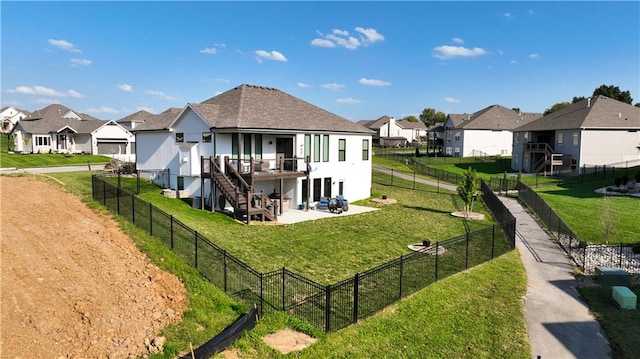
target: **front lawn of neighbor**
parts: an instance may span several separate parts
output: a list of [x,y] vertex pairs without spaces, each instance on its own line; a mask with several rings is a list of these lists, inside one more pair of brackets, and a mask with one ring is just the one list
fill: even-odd
[[109,162],[111,158],[104,156],[81,154],[60,154],[56,153],[36,154],[25,154],[9,153],[8,148],[8,137],[4,134],[0,136],[0,168],[31,168],[40,167],[61,166],[86,165],[88,170],[90,164],[104,164]]

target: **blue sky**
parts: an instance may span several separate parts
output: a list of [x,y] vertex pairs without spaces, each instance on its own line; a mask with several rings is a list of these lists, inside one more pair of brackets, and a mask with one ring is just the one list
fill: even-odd
[[1,104],[32,111],[55,102],[102,119],[118,119],[141,109],[157,114],[170,107],[182,107],[189,102],[200,102],[243,83],[274,87],[353,121],[376,119],[384,115],[400,118],[431,108],[447,113],[471,113],[494,104],[529,112],[542,112],[557,102],[571,101],[574,96],[589,96],[600,84],[614,85],[631,92],[635,104],[640,98],[640,2],[477,2],[172,2],[1,2]]

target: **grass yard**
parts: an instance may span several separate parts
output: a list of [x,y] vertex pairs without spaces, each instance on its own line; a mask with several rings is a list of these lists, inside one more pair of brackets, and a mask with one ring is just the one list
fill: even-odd
[[67,155],[55,153],[48,154],[21,154],[9,153],[8,149],[9,141],[6,135],[0,135],[0,168],[32,168],[37,167],[60,166],[99,164],[104,164],[109,162],[110,158],[103,156],[80,154]]
[[[346,357],[353,358],[388,357],[400,358],[427,357],[490,358],[530,358],[530,348],[527,341],[522,298],[527,290],[524,270],[517,252],[513,251],[494,260],[442,280],[355,325],[334,333],[324,334],[306,324],[280,313],[262,319],[254,330],[248,333],[234,345],[245,358],[307,357]],[[215,329],[229,324],[237,313],[245,308],[232,300],[179,259],[157,240],[147,235],[124,220],[119,220],[123,229],[154,262],[182,278],[189,292],[190,306],[181,325],[165,328],[162,334],[168,337],[165,356],[157,355],[153,358],[175,357],[175,353],[188,347],[188,343],[199,344],[215,334]],[[408,219],[402,219],[402,208],[389,208],[391,220],[402,220],[406,225],[397,227],[392,234],[414,241],[418,233],[438,233],[438,229],[428,228],[416,222],[430,215],[444,215],[444,210],[434,206],[442,204],[447,210],[455,208],[451,195],[425,191],[410,191],[375,185],[376,190],[402,200],[412,201],[406,210]],[[186,204],[161,197],[172,213],[181,212],[188,213],[184,220],[206,221],[210,231],[220,230],[219,236],[235,232],[229,228],[260,229],[266,235],[277,226],[241,226],[225,216],[190,209]],[[301,330],[319,338],[319,342],[301,352],[283,355],[263,344],[262,336],[287,327]],[[50,174],[56,183],[82,198],[90,207],[100,209],[101,205],[91,200],[91,180],[88,172]],[[327,221],[327,226],[285,226],[274,233],[286,235],[292,240],[306,238],[301,244],[308,244],[313,238],[307,233],[296,233],[315,229],[324,230],[328,227],[338,226],[337,234],[346,229],[337,220],[348,220],[349,216]],[[406,252],[406,240],[399,241],[386,239],[394,249],[386,252],[385,256],[396,257],[392,252]],[[376,233],[371,227],[384,228],[384,222],[374,221],[370,223],[360,223],[359,232]],[[455,220],[443,227],[455,234],[461,234],[463,225]],[[325,259],[319,262],[330,267],[343,262]],[[386,233],[381,233],[378,238],[387,238]],[[430,202],[430,197],[436,197],[436,202]],[[325,277],[341,276],[337,273]],[[345,258],[349,263],[355,258]],[[359,252],[350,255],[361,256]]]
[[[535,190],[544,200],[562,219],[581,240],[596,243],[605,243],[603,218],[608,217],[604,214],[605,203],[604,196],[594,192],[595,189],[611,184],[611,179],[572,184],[545,185]],[[640,243],[640,198],[610,196],[606,198],[609,202],[610,217],[613,222],[613,235],[609,238],[609,243]]]

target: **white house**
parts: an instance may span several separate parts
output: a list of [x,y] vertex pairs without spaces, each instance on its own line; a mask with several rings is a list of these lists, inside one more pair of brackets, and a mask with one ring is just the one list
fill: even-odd
[[540,117],[540,114],[532,113],[520,113],[499,105],[493,105],[471,114],[449,114],[444,124],[444,137],[443,141],[444,155],[458,157],[486,156],[497,155],[510,156],[512,152],[512,141],[513,129]]
[[18,121],[26,117],[29,113],[28,111],[17,109],[13,107],[5,107],[0,110],[0,117],[2,133],[10,133],[13,128]]
[[76,112],[58,104],[54,104],[33,112],[23,119],[17,122],[12,131],[14,142],[14,152],[19,153],[76,153],[99,154],[133,162],[135,159],[132,154],[130,144],[133,138],[133,134],[114,121],[107,121],[99,120],[88,115]]
[[371,121],[359,121],[358,123],[376,132],[373,138],[374,144],[386,147],[405,146],[409,143],[417,142],[425,140],[427,132],[427,128],[422,121],[414,122],[403,120],[398,120],[389,116],[383,116],[378,119]]
[[640,165],[640,108],[601,95],[585,99],[519,127],[514,130],[513,139],[514,148],[511,165],[514,170],[530,173],[547,172],[553,173],[559,171],[580,174],[583,167],[600,166],[604,165],[622,167],[629,165]]
[[[220,205],[220,198],[225,197],[237,213],[263,193],[281,201],[280,211],[319,201],[323,197],[333,197],[340,194],[350,201],[369,198],[371,188],[371,141],[373,132],[361,126],[274,88],[243,84],[198,104],[189,103],[178,113],[167,112],[147,119],[135,129],[137,148],[137,169],[144,171],[169,171],[171,187],[182,197],[199,197],[213,208]],[[235,198],[237,192],[245,196],[241,201]]]

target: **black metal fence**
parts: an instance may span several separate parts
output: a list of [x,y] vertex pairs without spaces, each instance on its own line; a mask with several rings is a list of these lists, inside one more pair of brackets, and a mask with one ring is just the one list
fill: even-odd
[[93,198],[115,213],[128,219],[135,225],[161,241],[210,281],[227,293],[249,304],[256,305],[261,315],[276,311],[283,311],[305,321],[326,332],[336,331],[367,317],[400,299],[421,289],[436,281],[504,254],[514,248],[515,220],[507,215],[492,199],[485,199],[492,211],[497,210],[496,219],[505,220],[499,224],[436,243],[427,251],[415,251],[332,285],[323,285],[283,268],[269,273],[260,273],[212,242],[171,215],[137,197],[132,193],[117,187],[96,174],[92,178]]
[[559,244],[576,264],[581,267],[584,273],[591,273],[597,266],[616,267],[624,269],[631,273],[636,273],[640,274],[640,253],[635,253],[640,249],[640,245],[624,244],[616,244],[612,245],[588,243],[581,240],[577,236],[546,203],[538,194],[529,187],[519,182],[517,188],[520,199],[531,208],[548,229],[556,238]]

